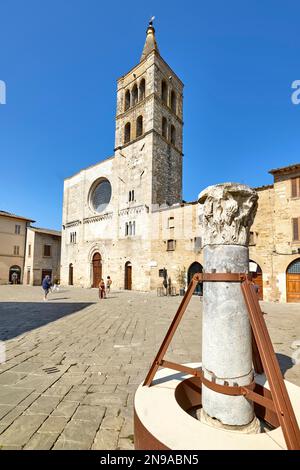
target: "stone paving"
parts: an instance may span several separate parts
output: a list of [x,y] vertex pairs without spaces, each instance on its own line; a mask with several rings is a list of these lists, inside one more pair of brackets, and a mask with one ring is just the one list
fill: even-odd
[[[48,302],[43,302],[41,288],[25,286],[0,286],[0,346],[6,345],[6,361],[0,365],[0,449],[133,449],[133,402],[134,392],[145,376],[181,299],[177,297],[157,297],[154,293],[112,292],[109,298],[99,302],[96,289],[62,288],[60,292],[50,293]],[[300,365],[293,365],[291,343],[296,339],[300,339],[300,306],[296,304],[272,304],[263,302],[262,305],[272,340],[286,379],[300,385]],[[182,362],[201,361],[201,302],[199,297],[194,296],[167,354],[167,359]]]

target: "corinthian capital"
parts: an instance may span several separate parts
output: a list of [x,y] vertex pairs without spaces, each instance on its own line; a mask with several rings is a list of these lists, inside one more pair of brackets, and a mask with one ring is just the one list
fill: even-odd
[[198,200],[200,204],[203,204],[203,245],[215,244],[220,245],[224,244],[229,245],[239,245],[248,246],[249,240],[250,229],[256,213],[258,196],[256,191],[245,185],[234,183],[224,183],[213,186],[210,186],[200,193]]

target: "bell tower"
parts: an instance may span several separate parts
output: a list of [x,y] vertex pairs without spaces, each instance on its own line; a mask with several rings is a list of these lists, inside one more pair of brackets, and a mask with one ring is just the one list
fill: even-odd
[[119,179],[124,182],[122,190],[129,194],[132,190],[136,201],[149,205],[166,204],[171,205],[182,201],[182,133],[183,123],[182,119],[183,85],[181,81],[160,55],[155,36],[155,30],[151,20],[146,32],[145,43],[139,63],[118,80],[115,144],[115,155],[118,161]]

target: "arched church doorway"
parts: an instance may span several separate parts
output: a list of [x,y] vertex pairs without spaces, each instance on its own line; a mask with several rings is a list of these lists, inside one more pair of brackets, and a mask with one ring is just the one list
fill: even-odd
[[[190,266],[188,270],[188,285],[189,285],[191,281],[194,274],[203,272],[203,268],[201,264],[198,262],[193,262]],[[203,295],[203,285],[202,283],[198,283],[194,292],[194,294],[199,295]]]
[[19,266],[15,265],[9,268],[9,283],[16,284],[20,284],[21,276],[21,269]]
[[132,266],[131,262],[127,261],[125,265],[125,287],[124,285],[125,290],[132,290]]
[[71,262],[69,265],[69,285],[73,285],[73,265]]
[[289,265],[286,272],[286,282],[287,298],[287,302],[300,302],[300,258],[299,258],[290,263]]
[[258,286],[258,296],[259,300],[263,300],[263,276],[261,267],[255,261],[251,260],[249,260],[249,271],[252,275],[252,279],[254,283]]
[[93,282],[92,287],[98,287],[101,279],[102,277],[102,264],[100,252],[99,254],[98,252],[94,254],[92,262],[93,268]]

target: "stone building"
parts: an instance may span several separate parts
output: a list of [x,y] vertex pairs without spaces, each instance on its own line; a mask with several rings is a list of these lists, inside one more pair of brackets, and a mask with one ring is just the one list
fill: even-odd
[[[202,215],[197,202],[183,203],[182,198],[182,139],[183,117],[183,84],[159,53],[152,24],[147,29],[145,44],[140,62],[117,81],[117,103],[115,145],[114,155],[66,179],[64,183],[61,277],[62,283],[85,287],[96,287],[100,279],[110,275],[115,289],[131,289],[147,291],[162,286],[163,276],[178,290],[196,272],[202,269],[201,230]],[[289,167],[270,171],[274,176],[274,185],[258,188],[259,198],[259,209],[252,229],[250,255],[256,269],[255,280],[260,286],[260,294],[265,300],[284,301],[300,301],[300,240],[300,164]]]
[[0,211],[0,284],[5,284],[12,283],[14,277],[16,279],[16,283],[22,283],[23,279],[24,267],[25,251],[27,232],[27,227],[33,220],[4,211]]
[[61,232],[53,230],[29,226],[27,229],[27,236],[23,284],[32,285],[41,285],[42,281],[46,275],[49,275],[52,280],[60,279],[60,265],[61,243]]

